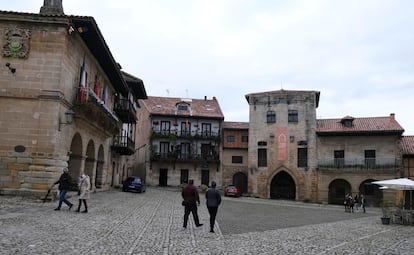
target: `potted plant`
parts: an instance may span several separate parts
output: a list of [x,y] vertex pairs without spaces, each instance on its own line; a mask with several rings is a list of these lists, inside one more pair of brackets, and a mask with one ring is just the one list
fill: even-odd
[[381,221],[383,225],[389,225],[390,223],[390,218],[391,220],[390,213],[390,205],[388,201],[384,200],[382,200],[380,204],[382,212],[382,214]]

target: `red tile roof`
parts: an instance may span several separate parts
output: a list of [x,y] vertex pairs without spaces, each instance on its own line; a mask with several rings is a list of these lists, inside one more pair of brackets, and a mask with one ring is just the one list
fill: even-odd
[[[183,116],[199,117],[208,118],[218,118],[224,120],[224,116],[221,109],[219,104],[216,98],[210,99],[186,99],[166,97],[158,97],[148,96],[148,99],[140,101],[142,104],[151,114],[156,115]],[[181,103],[190,105],[190,111],[185,111],[177,110],[177,105]]]
[[403,154],[414,154],[414,136],[403,136],[402,139],[402,150]]
[[249,122],[233,122],[225,121],[223,127],[225,129],[248,129],[249,127]]
[[[318,119],[316,131],[318,135],[333,133],[337,134],[339,133],[343,134],[374,133],[390,133],[403,134],[404,130],[393,116],[381,117],[370,117],[354,118],[351,126],[346,126],[342,124],[344,119]],[[352,120],[352,117],[348,116],[345,118],[348,120]]]

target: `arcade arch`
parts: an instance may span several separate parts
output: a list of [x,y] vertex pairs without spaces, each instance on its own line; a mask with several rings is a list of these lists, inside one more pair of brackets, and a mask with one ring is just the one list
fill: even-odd
[[82,145],[82,139],[79,133],[77,133],[73,136],[70,148],[70,152],[69,161],[68,165],[69,171],[73,180],[78,180],[82,169],[83,150]]
[[345,195],[351,193],[352,190],[351,185],[349,182],[343,179],[335,179],[329,184],[328,201],[329,204],[334,204],[343,205],[344,203]]

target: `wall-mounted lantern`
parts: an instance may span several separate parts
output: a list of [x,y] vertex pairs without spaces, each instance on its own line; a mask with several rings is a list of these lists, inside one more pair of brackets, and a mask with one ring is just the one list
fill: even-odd
[[65,112],[65,116],[66,122],[62,122],[59,115],[59,129],[57,130],[61,131],[61,126],[63,125],[72,124],[73,120],[73,115],[76,113],[72,110],[70,109]]

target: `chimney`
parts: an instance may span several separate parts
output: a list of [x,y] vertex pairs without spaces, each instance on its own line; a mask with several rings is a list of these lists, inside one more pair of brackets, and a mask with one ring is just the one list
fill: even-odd
[[40,10],[40,14],[49,15],[64,15],[62,3],[62,0],[44,0],[44,3]]
[[207,96],[204,96],[204,100],[206,101],[207,100]]
[[390,116],[390,121],[395,121],[395,113],[391,113]]

